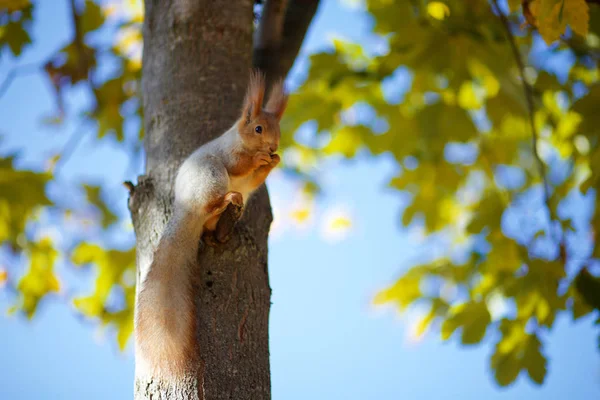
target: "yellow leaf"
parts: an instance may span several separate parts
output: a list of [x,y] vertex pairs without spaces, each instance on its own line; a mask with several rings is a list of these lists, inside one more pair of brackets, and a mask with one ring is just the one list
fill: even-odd
[[29,269],[20,280],[17,287],[20,293],[20,299],[17,307],[24,312],[30,318],[33,316],[40,301],[47,295],[60,290],[60,283],[55,274],[54,265],[58,256],[58,252],[53,246],[50,240],[45,238],[35,243],[30,243],[28,249],[27,248],[30,261]]
[[0,287],[4,286],[4,285],[8,278],[8,274],[6,270],[0,268]]
[[574,32],[582,36],[587,36],[589,27],[589,6],[585,0],[565,0],[564,17]]
[[521,0],[508,0],[508,2],[509,10],[512,12],[518,11],[518,10],[521,6]]
[[295,210],[290,213],[291,218],[297,222],[298,223],[303,223],[307,221],[310,216],[310,210],[307,208],[301,208],[296,210]]
[[333,229],[338,230],[342,230],[350,228],[352,224],[350,220],[350,219],[343,217],[338,217],[333,219],[330,223],[330,228]]
[[429,15],[433,18],[438,20],[442,20],[446,18],[446,17],[450,15],[450,11],[449,7],[445,4],[437,1],[432,1],[427,6],[427,11]]
[[336,241],[342,240],[347,235],[350,230],[352,226],[352,222],[350,218],[347,213],[343,210],[338,209],[334,209],[327,212],[327,214],[324,218],[325,222],[322,228],[322,232],[324,239]]
[[490,98],[495,97],[498,93],[500,88],[500,84],[495,74],[483,63],[475,58],[468,61],[470,62],[468,64],[469,71],[473,77],[485,91],[486,97]]
[[587,36],[589,25],[589,8],[585,0],[566,0],[562,1],[552,0],[534,0],[530,6],[531,13],[535,17],[538,29],[540,34],[548,45],[559,39],[561,35],[565,30],[568,24],[574,32],[582,36]]
[[421,287],[421,282],[424,277],[425,268],[419,267],[415,267],[410,270],[390,287],[379,292],[376,296],[373,301],[375,305],[380,305],[391,302],[395,302],[401,312],[416,300],[422,296]]
[[133,332],[134,328],[134,323],[133,312],[131,312],[125,320],[120,325],[118,329],[117,336],[117,341],[122,352],[125,348],[128,340]]
[[435,313],[435,309],[432,309],[432,311],[417,321],[414,327],[414,333],[417,338],[419,338],[423,336],[426,332],[430,326],[434,319],[436,315]]
[[461,107],[467,110],[476,109],[481,108],[482,104],[475,90],[474,84],[471,82],[466,82],[461,85],[458,96],[458,102]]
[[577,131],[577,129],[583,118],[577,113],[569,111],[560,118],[556,131],[556,132],[560,138],[569,138],[573,136]]
[[0,0],[0,10],[6,9],[10,12],[12,12],[20,10],[25,8],[30,5],[30,1],[28,0]]

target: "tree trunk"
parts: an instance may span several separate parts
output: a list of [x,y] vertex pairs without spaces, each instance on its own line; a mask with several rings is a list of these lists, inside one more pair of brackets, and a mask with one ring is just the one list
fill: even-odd
[[[141,177],[129,201],[137,240],[138,283],[142,281],[151,262],[153,253],[171,211],[173,181],[180,163],[199,146],[221,134],[234,123],[240,111],[251,66],[252,50],[253,0],[145,0],[143,75],[143,91],[146,162],[146,175]],[[267,269],[267,236],[272,217],[267,193],[264,186],[252,197],[244,216],[228,243],[215,248],[200,246],[194,291],[197,309],[197,336],[200,363],[197,376],[170,386],[164,383],[135,378],[135,399],[270,399],[270,385],[268,338],[268,322],[270,303],[270,291]]]
[[[173,183],[180,163],[199,146],[220,135],[234,123],[240,112],[252,63],[266,73],[268,86],[277,78],[286,76],[295,59],[307,30],[319,4],[319,0],[267,0],[264,7],[273,9],[263,14],[253,49],[253,0],[145,0],[144,43],[142,90],[145,128],[146,174],[138,178],[138,185],[132,189],[129,204],[136,235],[138,282],[142,282],[148,271],[156,247],[171,212]],[[193,286],[196,305],[198,356],[200,362],[196,375],[171,384],[136,376],[135,399],[183,399],[216,400],[220,399],[251,400],[270,399],[270,383],[268,329],[271,291],[269,285],[267,265],[267,239],[272,216],[267,191],[264,185],[250,199],[243,217],[237,224],[229,242],[214,248],[200,244],[197,269]]]

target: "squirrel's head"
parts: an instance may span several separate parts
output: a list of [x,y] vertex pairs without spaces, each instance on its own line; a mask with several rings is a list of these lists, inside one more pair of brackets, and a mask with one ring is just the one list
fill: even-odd
[[267,103],[263,110],[263,103],[265,92],[265,82],[263,74],[255,70],[251,76],[243,108],[242,115],[238,123],[238,131],[246,148],[257,151],[263,151],[271,154],[276,152],[279,146],[280,132],[280,128],[279,123],[282,117],[286,107],[288,97],[284,88],[283,79],[274,84],[269,96]]

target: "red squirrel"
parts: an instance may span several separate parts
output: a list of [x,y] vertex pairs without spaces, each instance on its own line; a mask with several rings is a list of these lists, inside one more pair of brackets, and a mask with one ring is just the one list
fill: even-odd
[[280,157],[275,153],[278,149],[280,134],[279,123],[287,105],[288,96],[281,81],[274,85],[264,110],[265,80],[260,72],[252,72],[241,115],[232,127],[220,136],[198,148],[180,166],[175,181],[173,213],[163,233],[153,257],[149,271],[141,285],[135,312],[136,373],[164,379],[178,378],[193,372],[195,353],[196,316],[191,285],[200,238],[208,231],[214,231],[221,215],[230,203],[243,207],[254,191],[262,185],[270,172],[280,161]]

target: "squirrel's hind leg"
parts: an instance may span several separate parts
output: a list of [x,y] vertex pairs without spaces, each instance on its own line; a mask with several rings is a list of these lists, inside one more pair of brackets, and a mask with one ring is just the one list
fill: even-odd
[[[241,216],[243,209],[243,196],[238,192],[230,191],[223,198],[214,202],[207,207],[207,212],[210,206],[209,217],[204,225],[202,240],[209,246],[214,247],[221,243],[225,243],[230,237],[236,222]],[[225,221],[220,221],[223,215],[225,216]]]
[[227,208],[231,204],[241,207],[243,206],[243,197],[241,193],[233,191],[230,191],[222,197],[211,202],[206,206],[206,210],[208,217],[204,225],[204,231],[214,231],[221,215]]

